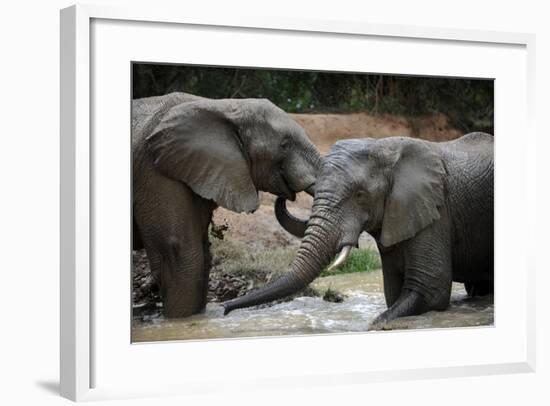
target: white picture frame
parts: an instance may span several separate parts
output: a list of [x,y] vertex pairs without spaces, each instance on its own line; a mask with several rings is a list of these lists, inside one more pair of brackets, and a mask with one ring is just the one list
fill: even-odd
[[[360,365],[347,364],[333,374],[312,367],[291,375],[277,370],[264,376],[260,373],[255,381],[237,378],[227,383],[196,373],[193,381],[183,377],[166,385],[132,387],[114,380],[112,385],[98,385],[98,371],[106,369],[105,359],[114,356],[95,335],[102,321],[95,296],[103,281],[92,273],[98,262],[94,256],[98,230],[94,202],[97,197],[97,155],[102,150],[92,137],[99,126],[92,119],[97,110],[91,98],[99,97],[94,82],[94,58],[112,27],[118,24],[132,29],[145,30],[148,24],[154,24],[154,30],[187,27],[220,33],[237,29],[240,38],[252,37],[255,32],[281,34],[292,39],[301,38],[305,41],[320,41],[336,38],[379,41],[405,41],[442,47],[453,46],[459,52],[470,47],[489,52],[492,48],[517,50],[512,58],[522,75],[515,91],[520,95],[517,104],[522,112],[513,128],[525,132],[525,147],[519,152],[523,169],[513,181],[525,182],[525,193],[510,204],[527,204],[530,208],[530,223],[517,230],[529,233],[529,224],[534,224],[534,183],[530,182],[526,174],[535,170],[528,158],[535,148],[534,116],[534,35],[522,33],[493,32],[453,29],[296,19],[257,18],[229,19],[223,16],[188,16],[183,9],[168,10],[151,7],[112,8],[103,6],[76,5],[61,11],[61,292],[60,305],[61,395],[75,401],[117,397],[210,392],[227,388],[237,381],[240,389],[257,386],[357,383],[383,380],[476,375],[535,371],[535,301],[534,268],[532,256],[520,246],[516,263],[525,271],[519,284],[526,287],[519,293],[517,317],[509,322],[517,322],[517,339],[509,349],[510,356],[495,352],[490,359],[442,360],[438,363],[419,363],[413,359],[385,369],[365,369]],[[127,357],[140,356],[152,360],[189,351],[199,352],[204,350],[225,353],[223,346],[237,353],[265,354],[267,347],[276,355],[285,346],[298,346],[302,351],[339,340],[347,340],[346,345],[357,347],[361,334],[347,337],[296,338],[216,341],[188,343],[186,348],[173,343],[137,345],[127,342],[129,352],[116,362],[123,365]],[[497,339],[500,329],[506,328],[508,315],[499,312],[507,302],[499,300],[499,285],[497,281],[495,328],[469,330],[467,335],[473,340]],[[497,137],[509,130],[496,121],[497,145],[496,160],[498,181],[499,158],[503,163],[508,152],[504,140],[501,148]],[[370,341],[398,342],[404,339],[402,333],[381,332],[368,337]],[[444,339],[463,332],[459,331],[444,333],[426,331],[414,333],[416,338],[429,341],[434,334]],[[500,89],[496,87],[496,117],[508,107],[498,101]],[[410,74],[424,73],[422,66],[411,60]],[[490,69],[479,66],[479,77],[492,77]],[[168,48],[163,55],[168,60],[172,57]],[[466,69],[460,72],[466,76],[474,74]],[[528,236],[524,244],[528,246],[533,236]],[[509,164],[501,164],[502,174]],[[117,320],[111,320],[111,326],[117,326]],[[129,105],[129,92],[124,101]],[[103,22],[108,29],[101,31]],[[157,62],[158,55],[150,55]]]

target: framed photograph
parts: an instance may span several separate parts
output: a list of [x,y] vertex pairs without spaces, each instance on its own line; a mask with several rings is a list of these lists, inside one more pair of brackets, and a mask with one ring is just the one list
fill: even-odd
[[[533,150],[533,35],[319,21],[238,20],[184,17],[180,12],[161,14],[153,10],[74,6],[61,11],[61,395],[76,400],[168,394],[191,394],[260,386],[303,385],[534,371],[534,286],[528,223],[510,223],[509,214],[533,205],[530,155]],[[521,194],[510,184],[525,185]]]
[[[209,66],[132,62],[132,175],[133,195],[132,342],[342,333],[407,329],[494,326],[493,143],[494,79],[389,75],[366,73]],[[410,270],[401,278],[402,269],[389,263],[397,254],[411,261],[424,250],[422,238],[440,252],[416,260],[429,277]],[[447,209],[453,226],[445,242],[433,234],[441,227]],[[417,288],[425,297],[415,306],[407,294]],[[328,266],[341,249],[342,267]],[[446,251],[452,267],[441,266]],[[427,224],[416,224],[428,215]]]

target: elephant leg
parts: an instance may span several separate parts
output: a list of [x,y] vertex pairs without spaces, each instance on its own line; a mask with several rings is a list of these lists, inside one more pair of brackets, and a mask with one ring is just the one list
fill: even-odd
[[207,278],[205,273],[202,247],[195,241],[196,237],[190,236],[189,237],[172,235],[166,239],[162,250],[160,274],[161,284],[161,294],[163,298],[163,307],[165,316],[171,318],[189,316],[200,312],[204,309],[206,302],[203,292],[207,283]]
[[[442,220],[420,232],[413,238],[403,242],[401,246],[394,248],[390,254],[382,253],[382,261],[384,277],[384,287],[386,298],[389,308],[374,320],[373,325],[380,325],[399,317],[417,315],[432,310],[443,310],[447,308],[450,301],[452,282],[452,276],[451,253],[449,241],[448,223],[444,223],[446,216],[442,216]],[[394,290],[401,285],[398,296]]]
[[387,276],[384,272],[384,291],[386,303],[389,309],[397,301],[401,294],[403,285],[403,278],[399,274],[395,273],[391,273]]
[[206,304],[206,297],[209,269],[205,267],[205,254],[201,239],[187,235],[172,235],[164,240],[157,243],[158,249],[148,249],[148,256],[152,271],[160,287],[160,293],[163,300],[163,312],[166,317],[171,318],[185,317],[199,313],[203,310]]
[[371,325],[371,327],[382,325],[397,318],[406,316],[417,315],[426,311],[427,307],[425,300],[421,294],[412,290],[404,289],[396,301],[384,312],[375,319]]
[[399,298],[402,292],[404,277],[402,270],[403,264],[400,257],[391,253],[386,253],[381,250],[381,254],[383,278],[384,293],[387,307],[390,308]]
[[183,184],[175,182],[172,188],[165,187],[154,191],[145,205],[136,207],[136,218],[149,259],[152,271],[159,283],[161,296],[163,300],[163,314],[169,318],[185,317],[204,311],[207,298],[210,256],[208,251],[207,234],[213,208],[212,203],[199,197]]

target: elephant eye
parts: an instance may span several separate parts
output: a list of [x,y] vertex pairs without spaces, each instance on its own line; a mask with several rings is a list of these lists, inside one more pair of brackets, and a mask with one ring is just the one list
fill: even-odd
[[356,198],[360,200],[365,200],[367,197],[367,192],[361,189],[356,191]]
[[281,143],[281,149],[286,150],[288,150],[289,149],[291,145],[290,141],[286,136]]

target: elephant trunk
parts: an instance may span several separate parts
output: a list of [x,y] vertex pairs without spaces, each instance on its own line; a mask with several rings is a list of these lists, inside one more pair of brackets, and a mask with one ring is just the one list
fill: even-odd
[[286,199],[281,197],[277,197],[275,204],[275,215],[277,219],[280,224],[286,231],[295,236],[299,238],[303,238],[307,227],[307,221],[298,218],[289,213],[286,207]]
[[224,303],[224,315],[235,309],[257,305],[269,302],[297,293],[313,281],[330,262],[336,252],[337,239],[334,232],[329,231],[336,229],[336,222],[325,216],[316,215],[319,211],[314,210],[299,249],[289,272],[278,279],[262,288],[243,296]]

